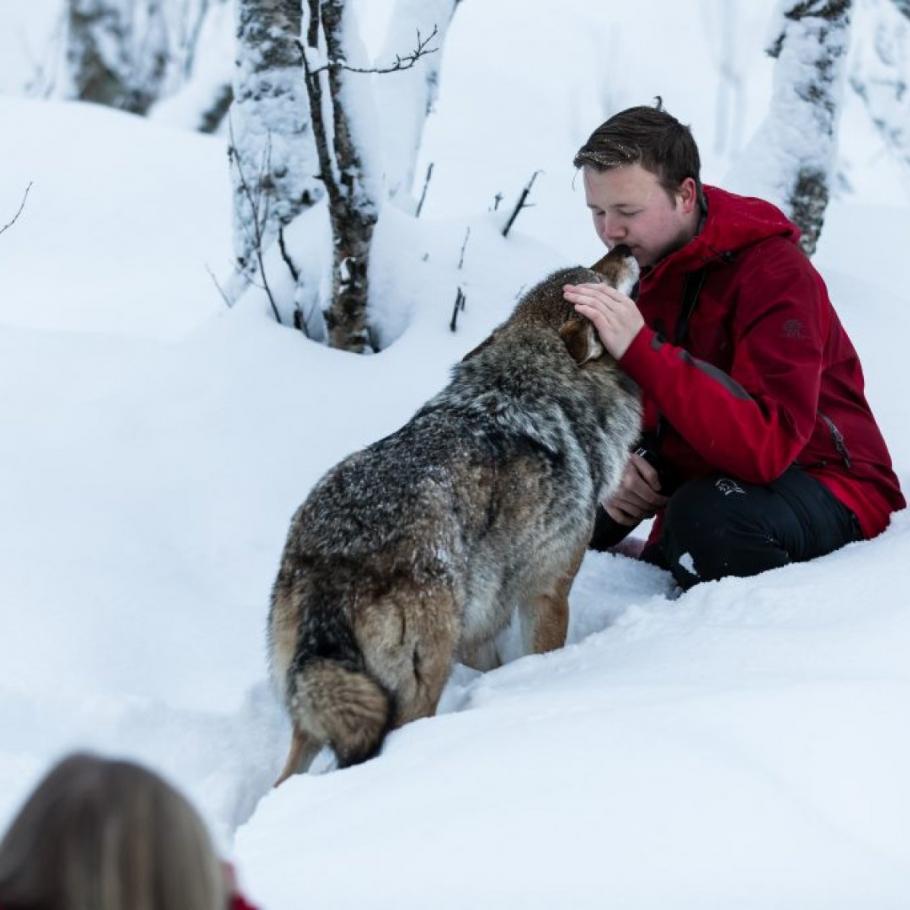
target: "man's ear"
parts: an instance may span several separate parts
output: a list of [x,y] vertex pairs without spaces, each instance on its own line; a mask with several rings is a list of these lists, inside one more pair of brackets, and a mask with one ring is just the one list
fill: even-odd
[[604,348],[591,322],[587,318],[575,316],[568,319],[559,330],[559,335],[563,340],[570,354],[578,365],[598,358],[604,354]]

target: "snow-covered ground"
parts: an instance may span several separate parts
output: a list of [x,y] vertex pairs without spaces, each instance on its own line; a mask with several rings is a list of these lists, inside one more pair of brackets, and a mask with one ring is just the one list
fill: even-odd
[[[0,829],[51,761],[73,747],[135,756],[176,780],[200,806],[251,895],[266,910],[348,907],[905,907],[910,899],[910,608],[910,519],[902,513],[879,539],[754,579],[705,584],[675,599],[665,574],[619,555],[589,554],[573,591],[570,645],[559,653],[522,659],[485,676],[458,667],[439,715],[392,734],[380,758],[358,768],[295,778],[275,792],[269,788],[288,748],[287,724],[266,682],[264,627],[268,595],[291,513],[321,473],[346,453],[394,429],[446,381],[448,367],[506,315],[521,288],[560,264],[598,255],[578,185],[572,187],[571,155],[609,105],[645,102],[658,91],[702,141],[708,179],[721,180],[736,149],[732,120],[720,146],[716,63],[698,32],[712,29],[718,5],[703,2],[693,20],[668,3],[642,3],[634,16],[665,23],[666,35],[648,32],[624,9],[611,19],[578,0],[523,16],[514,0],[460,5],[446,48],[438,110],[429,121],[421,165],[437,162],[422,221],[388,210],[380,226],[373,280],[383,324],[399,340],[377,357],[358,357],[327,350],[274,323],[258,298],[227,311],[205,266],[223,278],[230,256],[230,191],[223,142],[97,108],[0,96],[0,226],[9,220],[33,180],[21,218],[0,237],[0,686]],[[844,116],[843,166],[856,192],[833,201],[816,259],[864,362],[869,392],[905,489],[910,489],[910,411],[903,353],[910,320],[904,261],[910,202],[896,167],[883,157],[854,98]],[[740,21],[746,106],[742,142],[761,117],[771,81],[761,50],[762,15]],[[498,190],[510,202],[537,167],[534,202],[505,242],[487,208]],[[448,325],[459,284],[469,301],[453,334]],[[471,231],[463,270],[456,268],[467,226]],[[290,240],[309,244],[304,224]]]

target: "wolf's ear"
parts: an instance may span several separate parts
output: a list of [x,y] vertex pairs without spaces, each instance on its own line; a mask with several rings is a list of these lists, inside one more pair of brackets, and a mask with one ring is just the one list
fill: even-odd
[[581,317],[571,317],[560,327],[559,334],[573,358],[579,366],[603,355],[604,349],[593,325],[588,319]]

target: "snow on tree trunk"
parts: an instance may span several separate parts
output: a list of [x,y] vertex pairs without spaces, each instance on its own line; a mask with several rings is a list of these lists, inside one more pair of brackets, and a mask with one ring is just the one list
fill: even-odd
[[236,78],[231,116],[231,166],[234,190],[234,249],[239,270],[250,277],[255,273],[258,258],[278,235],[279,229],[321,198],[324,190],[316,176],[319,169],[314,146],[300,45],[302,18],[301,0],[237,0],[236,16],[237,38]]
[[767,53],[777,59],[772,100],[768,114],[725,182],[732,188],[762,196],[779,205],[802,230],[801,245],[809,256],[814,252],[823,223],[837,148],[837,129],[845,79],[851,5],[850,0],[782,0],[778,7],[780,29]]
[[383,137],[385,173],[389,197],[395,199],[402,208],[411,211],[417,206],[412,195],[415,169],[426,119],[433,108],[438,94],[439,78],[445,37],[459,0],[398,0],[392,13],[383,51],[376,65],[383,66],[415,45],[419,35],[425,39],[436,29],[436,35],[430,46],[438,50],[424,56],[410,69],[397,73],[374,76],[378,104],[383,113]]
[[906,19],[901,16],[899,7],[888,0],[865,0],[860,5],[860,11],[869,21],[871,28],[863,31],[856,41],[850,77],[850,85],[860,96],[874,124],[888,148],[910,172],[910,0],[904,4]]
[[[362,73],[350,72],[345,66],[365,67],[366,62],[353,14],[345,0],[309,0],[308,43],[313,64],[308,64],[308,85],[311,109],[321,114],[313,118],[321,173],[328,195],[333,247],[332,299],[324,314],[331,346],[360,353],[371,347],[367,320],[369,252],[382,194],[381,183],[369,158],[370,138],[375,143],[378,127],[370,80]],[[324,41],[325,65],[319,46],[320,30]]]
[[183,25],[183,52],[180,64],[182,84],[170,95],[153,106],[147,115],[152,119],[206,133],[216,132],[222,127],[233,98],[235,43],[234,7],[232,3],[219,0],[213,3],[203,3],[199,9],[193,10],[194,18],[185,11]]
[[65,79],[54,91],[61,96],[98,103],[141,114],[160,96],[166,78],[170,56],[164,6],[160,0],[147,0],[137,3],[132,0],[66,0]]

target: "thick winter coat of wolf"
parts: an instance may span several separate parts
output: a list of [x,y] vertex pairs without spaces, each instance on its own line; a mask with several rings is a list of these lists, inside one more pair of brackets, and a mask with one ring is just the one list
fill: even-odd
[[343,460],[319,481],[293,518],[273,591],[268,624],[268,646],[273,679],[289,712],[293,730],[292,748],[279,782],[306,768],[322,744],[330,744],[342,768],[376,755],[388,730],[433,713],[455,659],[486,670],[497,662],[493,638],[518,610],[525,652],[542,652],[564,646],[568,620],[568,593],[591,535],[596,506],[616,485],[641,424],[638,392],[602,347],[592,326],[563,298],[562,285],[603,280],[629,294],[638,277],[638,266],[627,248],[617,247],[591,270],[578,268],[556,272],[523,296],[510,318],[454,368],[451,382],[398,431]]

